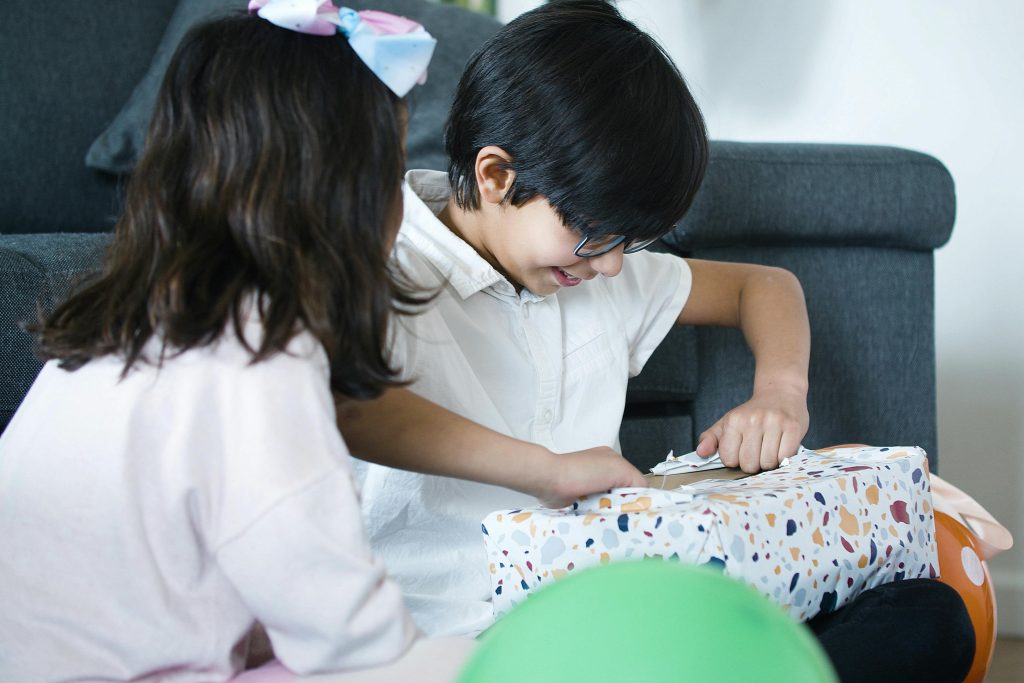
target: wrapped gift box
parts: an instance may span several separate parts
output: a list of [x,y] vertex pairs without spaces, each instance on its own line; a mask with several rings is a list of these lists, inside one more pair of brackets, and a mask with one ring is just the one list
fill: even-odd
[[726,575],[743,580],[802,621],[844,605],[865,589],[900,579],[938,576],[933,512],[925,452],[915,447],[882,448],[859,447],[816,451],[802,450],[780,469],[733,481],[709,479],[673,490],[649,488],[616,489],[607,494],[590,496],[564,509],[539,508],[494,512],[481,523],[490,564],[495,614],[500,616],[529,595],[531,590],[587,566],[616,561],[657,557],[689,563],[719,565]]

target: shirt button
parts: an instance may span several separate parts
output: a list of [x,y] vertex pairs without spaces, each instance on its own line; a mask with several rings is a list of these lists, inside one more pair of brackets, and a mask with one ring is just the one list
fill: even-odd
[[546,409],[543,413],[543,418],[545,422],[550,422],[552,418],[552,412],[550,409]]
[[528,320],[529,316],[529,310],[528,306],[524,305],[521,308],[523,318]]

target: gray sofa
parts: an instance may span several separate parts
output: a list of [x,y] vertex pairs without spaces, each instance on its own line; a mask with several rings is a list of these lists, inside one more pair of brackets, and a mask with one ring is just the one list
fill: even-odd
[[[937,465],[932,252],[949,240],[955,213],[954,183],[942,163],[926,155],[898,148],[839,145],[777,144],[715,141],[707,177],[690,214],[663,240],[662,249],[693,257],[773,264],[790,269],[801,279],[807,298],[813,334],[810,401],[811,427],[803,443],[811,448],[845,442],[923,446]],[[118,0],[104,0],[62,6],[60,21],[40,21],[38,2],[15,0],[5,4],[7,20],[0,28],[5,55],[0,65],[0,136],[5,148],[0,164],[0,430],[6,425],[39,370],[30,338],[19,325],[57,302],[80,275],[98,264],[118,209],[120,184],[138,149],[146,98],[177,35],[218,0],[152,0],[127,6]],[[631,386],[621,435],[624,454],[642,467],[660,459],[668,449],[691,450],[701,429],[749,395],[753,364],[740,334],[732,329],[675,329]],[[446,108],[462,65],[474,48],[499,26],[493,20],[418,0],[382,0],[366,4],[420,19],[440,41],[427,86],[413,91],[409,167],[445,167],[440,132]]]

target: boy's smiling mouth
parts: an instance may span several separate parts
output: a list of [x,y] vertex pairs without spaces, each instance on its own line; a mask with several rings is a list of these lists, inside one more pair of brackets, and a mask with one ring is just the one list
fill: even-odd
[[558,267],[552,267],[556,279],[561,286],[566,287],[572,287],[582,283],[582,278],[573,275]]

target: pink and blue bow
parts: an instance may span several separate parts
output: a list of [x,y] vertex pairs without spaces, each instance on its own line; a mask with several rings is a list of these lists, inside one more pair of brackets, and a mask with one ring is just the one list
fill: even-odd
[[413,86],[426,82],[426,70],[437,41],[417,22],[385,12],[372,10],[356,11],[349,8],[338,8],[329,0],[250,0],[248,9],[268,21],[280,27],[308,34],[328,36],[340,32],[346,36],[350,45],[366,66],[399,97],[405,96]]

